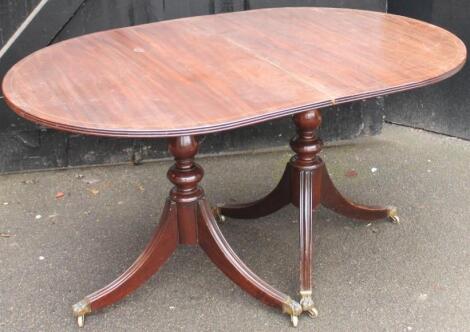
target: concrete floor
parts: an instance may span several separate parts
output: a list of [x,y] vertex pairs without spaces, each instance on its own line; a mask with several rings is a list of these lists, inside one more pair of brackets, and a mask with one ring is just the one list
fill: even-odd
[[[315,301],[321,316],[314,320],[301,316],[298,331],[470,331],[470,142],[396,126],[387,126],[381,136],[330,145],[322,154],[337,185],[346,195],[361,203],[398,205],[402,224],[396,225],[382,221],[370,225],[359,224],[324,209],[320,209],[315,227]],[[164,176],[170,163],[166,161],[134,166],[116,166],[0,176],[0,331],[78,331],[77,325],[71,314],[71,305],[87,294],[110,282],[129,266],[142,249],[153,231],[170,185]],[[136,292],[119,303],[87,317],[84,331],[293,331],[288,317],[259,303],[242,291],[215,268],[198,248],[181,247],[160,272]],[[294,297],[297,292],[297,232],[296,209],[288,207],[273,215],[256,221],[230,220],[221,227],[229,242],[250,267],[274,286]],[[203,184],[212,203],[252,200],[269,191],[276,183],[290,154],[287,149],[276,152],[199,159],[207,172]],[[351,177],[344,174],[353,169],[359,174]],[[56,199],[58,191],[66,195]]]

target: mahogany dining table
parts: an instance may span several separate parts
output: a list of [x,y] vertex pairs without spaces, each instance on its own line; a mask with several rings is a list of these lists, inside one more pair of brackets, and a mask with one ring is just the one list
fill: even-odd
[[[321,125],[321,108],[421,87],[444,80],[460,70],[466,59],[466,48],[460,39],[442,28],[410,18],[363,10],[322,8],[276,8],[185,18],[99,32],[60,42],[33,53],[13,66],[4,78],[2,88],[7,103],[18,115],[44,126],[69,132],[96,136],[167,139],[169,152],[176,161],[166,174],[174,186],[165,202],[160,221],[151,240],[135,262],[120,276],[105,287],[86,296],[72,307],[81,327],[86,315],[116,302],[132,292],[159,270],[179,245],[199,245],[217,267],[244,290],[265,304],[278,308],[290,316],[294,327],[303,311],[313,317],[317,315],[312,296],[312,257],[313,249],[312,226],[315,212],[321,205],[347,217],[369,222],[388,218],[396,224],[399,220],[395,206],[375,207],[356,204],[343,197],[335,187],[319,154],[323,146],[316,129]],[[203,176],[203,168],[193,161],[199,149],[197,136],[251,125],[291,115],[298,132],[290,142],[294,155],[288,162],[282,178],[273,191],[255,202],[235,205],[210,205],[199,183]],[[259,277],[239,258],[223,236],[217,222],[226,217],[247,219],[264,217],[289,204],[299,208],[300,280],[298,297],[291,297],[273,287]],[[234,169],[227,177],[239,176]]]

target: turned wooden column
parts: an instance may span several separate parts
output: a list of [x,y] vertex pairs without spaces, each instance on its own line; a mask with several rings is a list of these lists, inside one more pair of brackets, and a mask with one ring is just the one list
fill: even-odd
[[318,155],[322,148],[323,144],[317,135],[317,130],[321,123],[321,114],[319,110],[313,110],[294,115],[293,119],[297,129],[297,134],[290,142],[291,149],[296,153],[290,160],[291,170],[291,187],[292,203],[299,208],[300,267],[300,294],[301,298],[300,303],[305,311],[315,317],[317,313],[313,305],[312,292],[313,226],[313,217],[314,211],[320,203],[321,181],[321,170],[323,166],[323,162]]
[[170,199],[176,203],[179,234],[179,243],[182,244],[196,245],[198,243],[197,238],[197,201],[204,196],[204,190],[198,185],[204,174],[203,167],[194,162],[194,158],[198,151],[198,143],[193,136],[180,136],[182,137],[170,138],[168,147],[170,154],[174,156],[175,164],[168,170],[167,177],[175,186],[170,192]]
[[317,131],[322,121],[321,111],[316,109],[297,114],[293,116],[293,120],[296,126],[297,135],[292,138],[290,142],[290,146],[296,155],[291,158],[291,163],[298,168],[310,168],[321,162],[320,158],[316,155],[322,150],[323,144],[322,140],[318,138]]

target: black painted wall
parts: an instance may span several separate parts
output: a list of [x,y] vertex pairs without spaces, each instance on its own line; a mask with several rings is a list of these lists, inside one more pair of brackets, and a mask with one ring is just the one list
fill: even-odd
[[[385,97],[385,106],[386,120],[391,122],[424,129],[470,140],[470,66],[466,65],[456,76],[435,85],[408,92]],[[470,0],[422,0],[418,1],[402,0],[390,0],[389,5],[389,12],[412,17],[432,23],[451,31],[461,38],[467,46],[470,45]]]
[[18,27],[33,9],[39,2],[41,0],[26,0],[22,1],[12,0],[2,0],[0,3],[0,46],[5,44],[9,37],[15,32]]
[[[0,59],[0,80],[11,65],[34,50],[65,39],[96,31],[181,17],[277,6],[319,6],[344,7],[386,11],[387,0],[207,0],[49,0],[11,47]],[[6,107],[0,98],[0,172],[122,162],[132,161],[137,163],[145,159],[152,159],[166,156],[166,144],[164,140],[144,140],[100,138],[77,135],[71,135],[39,127],[18,117]],[[380,98],[331,108],[324,111],[324,122],[322,133],[325,140],[343,139],[380,133],[383,121],[384,101]],[[209,153],[285,145],[294,132],[290,119],[282,119],[260,125],[203,137],[202,152]],[[17,1],[13,0],[0,0],[0,46],[4,46],[6,42],[40,0]]]

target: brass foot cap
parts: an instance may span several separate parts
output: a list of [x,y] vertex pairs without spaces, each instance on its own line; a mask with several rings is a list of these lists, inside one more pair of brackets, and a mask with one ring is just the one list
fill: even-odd
[[300,293],[301,297],[300,304],[302,306],[302,310],[308,314],[311,318],[314,318],[318,316],[318,312],[316,308],[314,307],[314,303],[311,294],[313,293],[310,291],[301,291]]
[[73,314],[77,318],[77,322],[79,327],[84,327],[85,315],[91,313],[91,306],[89,301],[85,298],[72,306]]
[[288,297],[285,302],[284,302],[282,307],[283,313],[290,315],[291,321],[294,327],[298,327],[298,318],[302,312],[302,306],[297,302]]
[[387,215],[391,222],[395,224],[399,224],[400,223],[400,219],[397,214],[398,214],[397,209],[397,208],[392,206],[388,208],[388,210]]
[[212,210],[213,214],[215,218],[218,223],[224,223],[226,221],[226,217],[221,213],[221,210],[219,206],[215,207],[213,207]]

